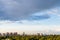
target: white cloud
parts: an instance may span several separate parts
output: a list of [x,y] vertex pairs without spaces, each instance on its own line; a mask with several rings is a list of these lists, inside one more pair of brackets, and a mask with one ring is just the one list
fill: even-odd
[[50,9],[46,12],[49,14],[54,14],[60,16],[60,7],[55,7]]

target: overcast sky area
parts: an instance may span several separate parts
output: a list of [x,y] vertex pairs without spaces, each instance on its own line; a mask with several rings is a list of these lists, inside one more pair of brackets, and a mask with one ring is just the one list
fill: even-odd
[[[60,32],[60,0],[0,0],[0,32],[15,32],[16,30],[17,32],[27,32],[27,33],[30,31],[30,32],[35,31],[35,32],[40,32],[41,30],[42,32],[48,32],[49,33],[51,32],[51,33],[54,33],[55,32],[55,33],[59,33]],[[28,32],[27,31],[28,31]]]

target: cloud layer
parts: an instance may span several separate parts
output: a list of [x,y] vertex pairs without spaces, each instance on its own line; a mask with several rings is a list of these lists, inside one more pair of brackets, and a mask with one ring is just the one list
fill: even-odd
[[42,11],[48,9],[52,8],[56,6],[60,6],[59,3],[60,1],[58,0],[0,0],[0,19],[3,20],[19,20],[32,18],[33,20],[36,19],[42,19],[40,18],[46,19],[44,18],[49,18],[49,16],[47,14],[48,17],[45,17],[45,15],[39,16],[37,16],[29,17],[36,12]]

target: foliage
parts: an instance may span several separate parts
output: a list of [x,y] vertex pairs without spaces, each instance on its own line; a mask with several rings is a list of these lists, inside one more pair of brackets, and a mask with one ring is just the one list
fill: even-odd
[[11,35],[13,36],[8,35],[10,36],[0,36],[0,40],[8,40],[6,39],[13,40],[60,40],[60,35]]

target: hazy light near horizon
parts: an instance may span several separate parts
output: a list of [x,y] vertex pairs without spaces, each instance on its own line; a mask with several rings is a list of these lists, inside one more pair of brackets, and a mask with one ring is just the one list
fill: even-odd
[[0,32],[3,32],[1,33],[6,32],[19,32],[17,33],[21,32],[20,33],[24,32],[29,33],[27,32],[32,33],[30,32],[34,33],[37,32],[35,33],[42,32],[43,33],[52,31],[53,32],[60,32],[60,28],[59,30],[60,26],[59,28],[60,25],[45,25],[33,24],[27,24],[16,22],[12,23],[14,22],[5,22],[1,21],[0,24],[1,24],[0,27]]

